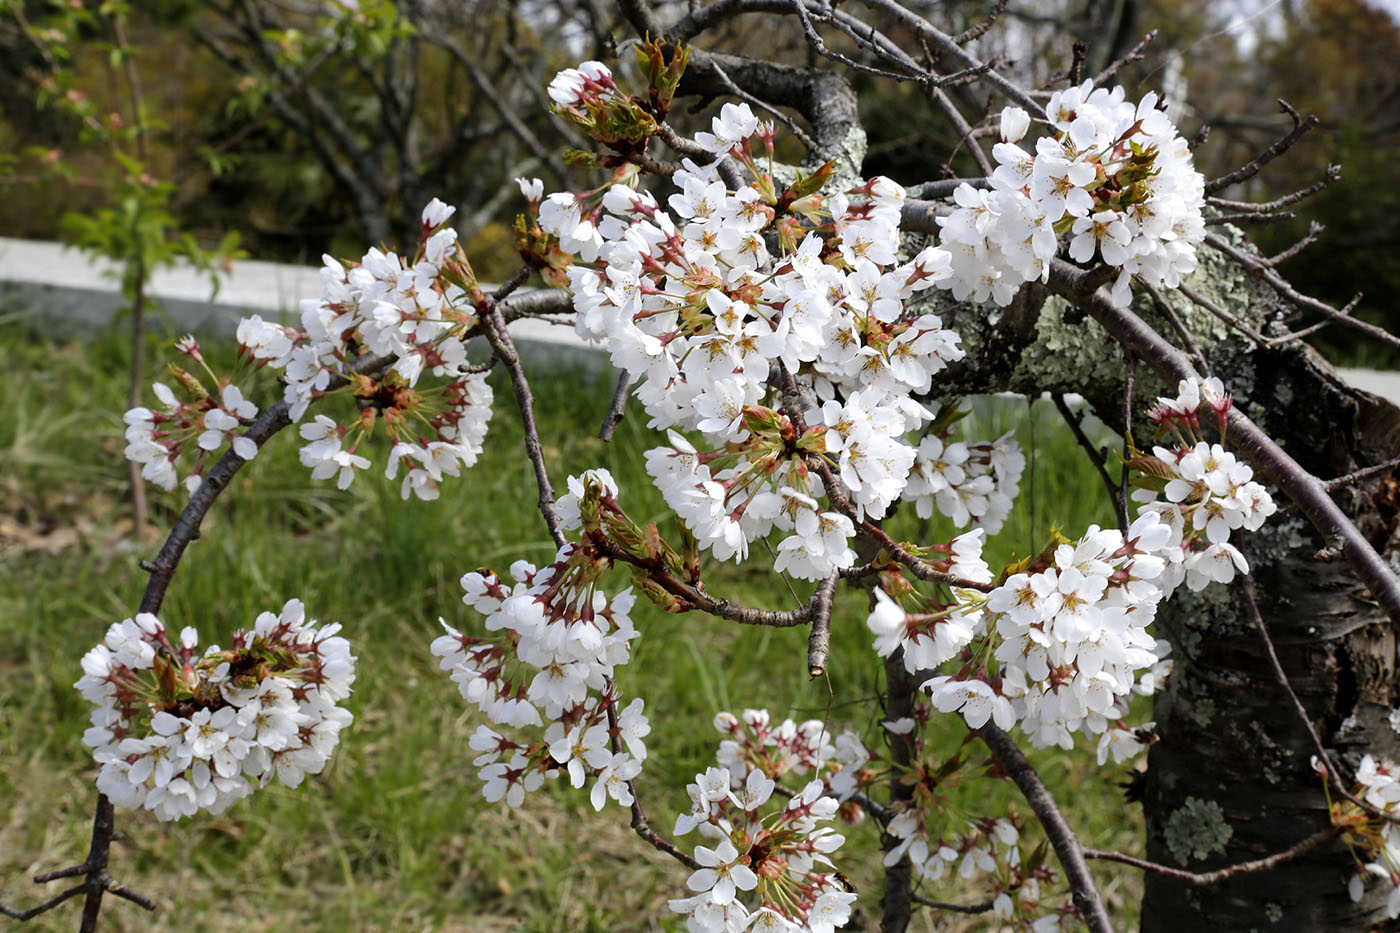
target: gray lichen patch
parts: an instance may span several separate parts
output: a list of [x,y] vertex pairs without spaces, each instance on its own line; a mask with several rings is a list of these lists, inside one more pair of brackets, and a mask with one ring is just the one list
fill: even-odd
[[1233,835],[1233,830],[1225,820],[1223,811],[1219,804],[1213,801],[1204,801],[1195,797],[1187,797],[1182,806],[1171,814],[1166,823],[1164,834],[1166,845],[1177,863],[1184,866],[1195,860],[1203,860],[1216,853],[1224,852],[1227,844]]

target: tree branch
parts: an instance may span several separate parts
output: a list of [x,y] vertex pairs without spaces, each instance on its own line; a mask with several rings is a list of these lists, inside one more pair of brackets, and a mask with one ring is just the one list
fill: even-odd
[[1017,786],[1040,821],[1059,860],[1070,887],[1072,898],[1086,925],[1094,933],[1112,933],[1112,926],[1086,862],[1079,842],[1056,802],[1031,764],[1008,734],[990,722],[975,731],[987,746],[1008,776]]
[[1246,874],[1267,870],[1291,861],[1321,844],[1337,837],[1342,830],[1335,827],[1329,827],[1314,834],[1285,850],[1263,858],[1242,862],[1209,872],[1195,873],[1117,852],[1094,849],[1083,849],[1085,858],[1112,861],[1132,866],[1150,872],[1170,877],[1194,886],[1206,886]]
[[[1338,540],[1347,559],[1392,620],[1400,622],[1400,583],[1388,566],[1342,510],[1331,500],[1321,482],[1303,468],[1236,407],[1230,413],[1229,428],[1239,447],[1261,474],[1278,486],[1292,500],[1327,541]],[[1171,384],[1186,378],[1199,378],[1184,353],[1166,341],[1129,309],[1115,308],[1105,295],[1084,289],[1088,274],[1064,260],[1055,259],[1052,266],[1048,287],[1091,315],[1112,336]]]

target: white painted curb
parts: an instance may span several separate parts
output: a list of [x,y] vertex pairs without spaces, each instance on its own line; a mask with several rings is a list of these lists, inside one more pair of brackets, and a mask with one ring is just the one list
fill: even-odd
[[[172,336],[189,331],[222,336],[232,334],[240,318],[254,312],[272,321],[297,321],[299,299],[317,296],[321,290],[318,268],[240,259],[223,275],[215,296],[208,276],[185,264],[155,272],[148,291],[158,302]],[[44,320],[46,330],[77,326],[98,329],[110,324],[122,306],[118,266],[57,243],[0,237],[0,311],[27,311]],[[524,351],[537,360],[565,361],[597,371],[607,364],[598,347],[585,343],[571,328],[535,319],[524,319],[510,327]],[[1349,368],[1341,374],[1352,385],[1400,404],[1400,373]]]

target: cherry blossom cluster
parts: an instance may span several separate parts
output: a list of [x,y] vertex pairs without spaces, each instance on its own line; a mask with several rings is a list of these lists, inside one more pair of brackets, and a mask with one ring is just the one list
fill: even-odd
[[[1400,917],[1400,831],[1395,823],[1375,817],[1357,825],[1346,835],[1355,853],[1359,851],[1357,871],[1348,881],[1348,891],[1353,901],[1360,901],[1364,895],[1367,875],[1373,875],[1383,879],[1392,886],[1386,903],[1389,918]],[[1357,770],[1355,794],[1367,803],[1388,814],[1400,814],[1400,767],[1388,760],[1378,761],[1368,754],[1363,757]],[[1313,767],[1325,775],[1325,768],[1314,756]]]
[[976,442],[953,441],[948,432],[927,434],[920,440],[902,498],[914,503],[919,518],[929,518],[935,509],[961,529],[973,523],[991,535],[999,532],[1014,503],[1026,462],[1019,445],[1010,432],[992,441]]
[[337,624],[318,628],[295,598],[278,613],[262,612],[251,629],[236,632],[228,649],[211,646],[200,656],[196,630],[186,626],[174,645],[157,617],[146,612],[110,626],[105,639],[83,657],[84,676],[74,685],[95,707],[84,738],[100,768],[97,785],[117,806],[151,810],[159,821],[183,818],[203,809],[216,814],[275,778],[292,787],[323,770],[352,714],[338,704],[350,695],[355,659]]
[[207,462],[214,452],[227,447],[244,460],[254,460],[258,450],[256,441],[240,432],[256,418],[258,411],[237,386],[226,380],[218,380],[205,364],[196,339],[189,335],[177,343],[177,349],[200,365],[213,382],[213,389],[207,388],[200,377],[172,364],[183,399],[165,383],[157,382],[151,386],[161,408],[135,407],[124,414],[127,459],[140,464],[142,478],[166,490],[173,490],[181,480],[179,467],[183,456],[186,461],[183,483],[190,494],[199,487]]
[[[1183,578],[1190,589],[1199,591],[1212,582],[1227,583],[1249,567],[1243,555],[1229,539],[1233,530],[1257,531],[1278,508],[1267,490],[1253,479],[1252,469],[1223,447],[1232,400],[1215,377],[1204,380],[1181,380],[1177,398],[1159,398],[1148,418],[1176,439],[1174,447],[1155,447],[1153,461],[1139,461],[1153,471],[1152,484],[1136,493],[1145,509],[1158,511],[1166,521],[1177,527],[1183,539],[1181,554],[1171,562],[1168,573],[1178,580]],[[1210,444],[1202,436],[1197,410],[1204,404],[1214,413],[1222,443]],[[1154,501],[1159,490],[1167,502]]]
[[[828,933],[848,922],[855,897],[833,867],[828,856],[844,843],[845,837],[820,824],[834,818],[841,807],[821,779],[811,780],[782,807],[773,806],[781,777],[805,775],[820,767],[834,751],[819,720],[798,724],[789,719],[773,728],[767,710],[746,710],[741,718],[721,712],[714,725],[724,735],[717,756],[722,766],[708,769],[687,787],[692,809],[678,816],[674,832],[678,837],[695,830],[718,844],[696,846],[695,861],[701,866],[686,882],[694,896],[670,901],[670,909],[687,917],[687,930],[710,933],[740,929],[795,933]],[[751,906],[739,898],[751,892]]]
[[992,149],[997,165],[984,190],[964,183],[955,193],[956,210],[941,219],[940,245],[952,255],[952,277],[946,284],[957,300],[991,301],[1004,307],[1026,281],[1046,280],[1061,237],[1069,235],[1069,257],[1079,262],[1100,261],[1119,272],[1110,292],[1115,303],[1124,307],[1131,297],[1131,279],[1174,287],[1196,267],[1195,247],[1204,239],[1204,181],[1192,165],[1190,149],[1150,93],[1134,106],[1120,86],[1110,90],[1088,83],[1053,94],[1047,106],[1050,134],[1038,138],[1030,152],[1021,145],[1032,123],[1029,113],[1009,106],[1001,114],[1000,141]]
[[[885,854],[883,865],[890,867],[907,857],[919,878],[932,883],[946,879],[952,872],[965,881],[976,877],[980,888],[994,893],[991,913],[1006,925],[1038,933],[1059,930],[1062,919],[1076,915],[1074,907],[1068,902],[1053,904],[1044,888],[1057,880],[1054,871],[1044,864],[1023,865],[1020,848],[1020,826],[1013,818],[983,819],[962,823],[961,831],[953,830],[942,807],[928,805],[930,797],[916,793],[910,800],[895,802],[895,813],[885,830],[899,842]],[[918,780],[928,780],[928,771],[922,767],[916,770]]]
[[[361,446],[381,423],[391,442],[384,473],[392,481],[402,470],[401,496],[436,499],[440,481],[476,463],[491,416],[492,391],[484,375],[468,366],[465,338],[485,300],[457,243],[456,232],[445,225],[454,209],[435,199],[422,212],[422,237],[411,260],[373,248],[349,268],[326,255],[321,271],[322,295],[301,301],[300,329],[270,323],[255,315],[242,320],[237,331],[241,360],[280,371],[291,420],[300,422],[312,401],[336,391],[356,399],[355,415],[342,421],[321,413],[298,428],[306,443],[299,456],[315,480],[335,478],[340,489],[348,488],[356,473],[372,465]],[[209,393],[193,377],[182,373],[182,382],[194,399],[181,403],[164,384],[153,387],[164,409],[135,408],[126,413],[128,458],[142,464],[143,477],[167,489],[175,487],[176,466],[185,451],[199,452],[188,487],[197,488],[204,455],[227,445],[246,460],[256,456],[256,443],[240,432],[258,412],[231,380],[216,380],[221,390]],[[365,356],[384,360],[388,368],[380,377],[357,373],[354,363]],[[196,343],[192,349],[180,347],[202,363]]]
[[[435,199],[422,212],[422,237],[412,260],[373,248],[349,268],[328,256],[323,257],[321,297],[301,301],[301,328],[295,331],[251,317],[242,321],[238,335],[241,348],[255,360],[281,371],[292,421],[300,422],[309,404],[341,382],[359,404],[356,418],[344,424],[322,414],[299,428],[307,443],[299,456],[317,480],[336,476],[340,489],[351,484],[356,470],[368,468],[371,461],[356,451],[380,421],[392,442],[384,473],[393,480],[403,468],[401,496],[436,499],[440,480],[476,463],[491,415],[492,392],[483,375],[470,370],[464,339],[483,298],[458,244],[455,229],[445,226],[454,209]],[[380,379],[357,373],[351,363],[365,354],[393,362]],[[444,381],[433,386],[419,381],[425,372]]]
[[[838,809],[835,799],[822,795],[822,781],[814,780],[782,807],[764,817],[760,811],[771,799],[776,782],[757,770],[750,772],[739,791],[730,790],[728,772],[713,768],[688,787],[693,799],[703,799],[709,812],[701,827],[711,827],[718,842],[713,848],[697,844],[694,857],[700,867],[686,882],[694,896],[670,901],[671,910],[687,917],[687,929],[699,933],[718,933],[736,929],[774,933],[828,933],[847,924],[856,894],[848,889],[827,858],[845,841],[843,836],[817,824],[832,819]],[[750,891],[756,904],[748,907],[738,895]]]
[[[781,569],[814,580],[854,563],[852,519],[823,501],[827,490],[809,460],[818,457],[848,488],[856,515],[882,516],[903,491],[916,453],[902,437],[932,417],[912,396],[929,390],[934,375],[962,355],[957,336],[936,315],[907,312],[905,302],[947,274],[947,254],[930,247],[902,265],[897,259],[901,187],[879,177],[840,194],[822,195],[819,177],[781,190],[761,163],[771,159],[772,128],[759,123],[747,106],[729,104],[697,140],[717,157],[703,167],[687,160],[672,180],[677,189],[664,207],[649,193],[629,186],[636,174],[620,173],[622,181],[591,192],[550,194],[538,207],[538,226],[576,259],[567,269],[580,334],[607,344],[613,363],[640,380],[636,393],[656,427],[673,428],[669,443],[646,458],[657,485],[702,545],[720,559],[743,559],[751,542],[776,530],[786,533],[777,548]],[[720,167],[738,162],[750,181],[731,190]],[[704,443],[694,444],[680,431],[697,431]]]
[[[1146,632],[1159,604],[1170,592],[1165,554],[1179,547],[1179,531],[1150,511],[1138,517],[1125,536],[1117,530],[1091,527],[1079,541],[1062,543],[987,592],[971,588],[953,588],[951,600],[939,601],[927,596],[930,612],[908,612],[882,591],[868,621],[878,653],[886,657],[903,648],[905,666],[912,672],[930,672],[947,661],[959,660],[957,672],[933,676],[923,683],[938,711],[960,713],[972,729],[992,721],[1005,730],[1019,724],[1037,747],[1055,744],[1071,749],[1075,730],[1098,736],[1118,728],[1109,747],[1116,756],[1130,753],[1132,731],[1118,727],[1131,693],[1155,688],[1167,648]],[[985,566],[963,569],[972,557],[980,563],[980,533],[973,533],[953,542],[965,546],[961,564],[954,560],[950,569],[976,583],[991,580]]]
[[493,573],[478,570],[463,576],[464,603],[485,616],[485,631],[503,633],[495,638],[470,637],[442,621],[446,634],[433,641],[432,650],[465,699],[477,706],[494,725],[544,729],[542,740],[517,741],[483,724],[470,739],[486,799],[520,807],[526,793],[565,773],[575,789],[594,776],[590,800],[600,810],[609,797],[625,806],[632,804],[631,781],[639,774],[647,753],[643,738],[651,731],[641,698],[623,707],[612,678],[616,667],[629,660],[629,642],[638,635],[628,615],[636,599],[629,588],[609,599],[596,585],[599,571],[586,549],[570,543],[543,569],[522,561],[511,566],[512,586]]

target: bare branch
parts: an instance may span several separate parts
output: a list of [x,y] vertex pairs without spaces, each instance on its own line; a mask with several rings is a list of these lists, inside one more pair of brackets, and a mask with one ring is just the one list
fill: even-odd
[[[1126,513],[1126,507],[1119,495],[1119,487],[1107,471],[1105,458],[1086,436],[1082,428],[1082,415],[1077,415],[1070,410],[1064,399],[1063,393],[1051,393],[1052,401],[1064,421],[1070,428],[1076,440],[1094,466],[1107,490],[1109,498],[1116,514],[1122,518]],[[1122,521],[1122,530],[1126,534],[1126,522]]]
[[[1258,173],[1263,166],[1288,150],[1300,139],[1319,124],[1317,117],[1311,114],[1304,120],[1299,121],[1294,113],[1295,124],[1292,130],[1274,143],[1248,163],[1233,171],[1206,183],[1204,191],[1208,195],[1253,177]],[[1292,112],[1292,108],[1282,100],[1278,100],[1279,106],[1287,112]]]
[[[1207,360],[1184,323],[1153,285],[1143,282],[1139,282],[1153,303],[1155,309],[1167,319],[1195,361],[1202,375],[1210,376],[1211,370]],[[1131,423],[1125,420],[1125,424]]]
[[1205,226],[1232,224],[1262,225],[1281,222],[1293,219],[1298,215],[1292,211],[1265,214],[1251,211],[1247,212],[1207,217],[1204,221]]
[[979,38],[987,32],[1005,10],[1008,4],[1008,0],[998,0],[983,19],[957,36],[954,40],[959,46],[964,45]]
[[1121,58],[1111,63],[1093,78],[1093,85],[1097,87],[1102,85],[1112,78],[1120,69],[1128,64],[1141,60],[1145,49],[1158,36],[1158,30],[1154,29],[1150,31],[1126,54]]
[[[628,779],[627,786],[632,798],[630,826],[639,837],[659,851],[670,856],[693,870],[698,870],[701,866],[690,856],[652,829],[641,804],[634,782]],[[621,751],[620,731],[615,701],[606,703],[606,713],[608,721],[611,751],[616,754]],[[605,678],[604,696],[616,697],[615,685],[611,678]]]
[[1269,338],[1264,336],[1232,314],[1219,307],[1217,304],[1183,283],[1178,286],[1178,290],[1195,304],[1209,312],[1228,325],[1261,345],[1269,344]]
[[[1276,484],[1292,500],[1327,541],[1337,540],[1355,571],[1393,621],[1400,622],[1400,583],[1382,558],[1340,508],[1330,499],[1320,481],[1307,472],[1237,408],[1231,410],[1229,426],[1232,436],[1258,472]],[[1129,309],[1115,307],[1104,295],[1084,290],[1088,274],[1069,263],[1058,259],[1053,261],[1048,287],[1090,314],[1108,333],[1171,384],[1185,378],[1198,377],[1184,353],[1166,341]]]
[[1259,261],[1269,266],[1275,266],[1296,255],[1317,239],[1325,229],[1324,225],[1315,221],[1310,221],[1308,230],[1300,240],[1276,255]]
[[1400,457],[1396,457],[1382,463],[1369,466],[1323,482],[1323,488],[1329,492],[1342,487],[1347,486],[1376,474],[1392,470],[1400,464]]
[[624,370],[619,373],[614,393],[598,434],[598,438],[606,442],[611,441],[616,428],[624,418],[625,407],[629,397],[632,384],[631,374]]
[[1214,207],[1225,210],[1232,210],[1244,213],[1270,213],[1298,202],[1322,190],[1341,177],[1341,165],[1329,165],[1326,169],[1323,178],[1313,184],[1271,201],[1265,202],[1244,202],[1212,197],[1207,198],[1207,203]]
[[[710,65],[720,79],[729,88],[730,93],[772,115],[788,129],[811,154],[817,152],[817,144],[786,114],[740,88],[735,84],[718,62],[711,60]],[[801,0],[796,0],[801,10]]]
[[1330,827],[1317,832],[1285,850],[1263,858],[1242,862],[1209,872],[1195,873],[1117,852],[1094,849],[1084,849],[1084,856],[1088,859],[1097,859],[1117,862],[1182,881],[1194,886],[1206,886],[1246,874],[1267,870],[1288,862],[1326,842],[1337,837],[1342,831],[1338,828]]
[[[31,908],[22,911],[9,907],[0,901],[0,915],[21,922],[25,922],[51,910],[84,891],[84,885],[75,885],[44,902]],[[86,866],[76,866],[81,871],[86,871]]]
[[1007,775],[1018,787],[1041,823],[1058,858],[1070,887],[1071,896],[1087,927],[1094,933],[1112,933],[1112,926],[1086,862],[1079,842],[1053,797],[1033,767],[1009,735],[993,723],[989,722],[974,732],[982,739]]
[[960,904],[941,901],[929,898],[916,893],[911,896],[914,902],[920,905],[951,912],[973,915],[989,912],[994,906],[995,901],[988,901],[976,904]]
[[1344,784],[1340,772],[1327,750],[1308,713],[1293,688],[1290,680],[1279,659],[1272,639],[1258,607],[1252,574],[1244,574],[1241,579],[1242,589],[1246,603],[1276,678],[1285,692],[1314,746],[1319,761],[1326,769],[1326,776],[1340,796],[1357,806],[1370,815],[1394,823],[1400,823],[1400,814],[1387,813],[1355,796]]
[[[895,0],[861,0],[863,5],[886,14],[913,31],[921,38],[940,48],[964,69],[980,69],[988,64],[979,60],[960,46],[954,37],[938,29],[925,19],[909,10]],[[984,78],[1011,101],[1026,109],[1033,116],[1041,117],[1045,115],[1043,106],[1022,88],[993,69],[987,69]]]
[[479,309],[485,337],[509,374],[522,420],[526,452],[535,473],[538,491],[538,506],[556,546],[561,549],[567,542],[554,506],[554,497],[534,412],[534,400],[524,368],[497,303],[491,300],[485,308]]
[[1356,318],[1321,301],[1299,293],[1265,261],[1234,246],[1223,238],[1213,234],[1207,234],[1203,242],[1226,255],[1260,278],[1280,295],[1300,308],[1314,311],[1360,331],[1394,348],[1400,348],[1400,338],[1377,326]]

